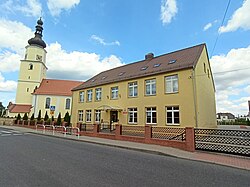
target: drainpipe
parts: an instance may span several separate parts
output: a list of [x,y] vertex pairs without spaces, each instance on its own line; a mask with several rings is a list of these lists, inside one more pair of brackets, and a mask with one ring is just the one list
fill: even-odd
[[192,77],[193,92],[194,107],[195,113],[195,127],[198,128],[198,123],[197,108],[197,101],[196,88],[195,71],[193,66],[192,74],[191,78]]

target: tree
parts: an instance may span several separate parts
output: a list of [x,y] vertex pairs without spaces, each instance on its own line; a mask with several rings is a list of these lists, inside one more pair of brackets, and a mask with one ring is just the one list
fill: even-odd
[[44,121],[46,121],[50,118],[49,117],[47,113],[47,110],[44,117]]
[[34,113],[33,113],[30,119],[30,120],[34,120]]
[[54,120],[54,116],[52,115],[51,121],[53,122]]
[[39,113],[37,119],[39,121],[41,121],[41,110],[39,110]]
[[28,116],[26,112],[23,117],[23,120],[28,120]]
[[59,126],[61,125],[61,114],[60,112],[57,118],[57,122],[56,125]]
[[21,120],[21,116],[20,113],[18,113],[17,118],[17,120]]
[[64,122],[67,122],[69,125],[70,121],[70,116],[68,112],[67,111],[64,117]]

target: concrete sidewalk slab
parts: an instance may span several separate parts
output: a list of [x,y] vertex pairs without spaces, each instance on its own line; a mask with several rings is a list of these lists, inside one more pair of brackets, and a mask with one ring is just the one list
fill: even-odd
[[78,137],[74,135],[65,135],[61,133],[54,133],[54,135],[49,131],[43,132],[43,130],[36,130],[22,127],[10,126],[1,126],[15,130],[25,133],[32,133],[34,134],[50,136],[72,140],[81,141],[103,145],[116,147],[135,150],[140,151],[163,155],[171,156],[179,158],[205,162],[217,164],[241,169],[250,170],[250,158],[248,157],[233,155],[218,153],[207,152],[203,152],[199,151],[193,152],[184,151],[179,149],[157,145],[139,143],[126,141],[114,140],[95,137],[83,136]]

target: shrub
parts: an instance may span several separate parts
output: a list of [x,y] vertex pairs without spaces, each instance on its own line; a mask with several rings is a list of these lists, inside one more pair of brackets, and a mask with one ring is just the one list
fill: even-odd
[[62,121],[61,120],[61,113],[59,113],[59,116],[58,114],[56,125],[59,126],[60,126]]
[[23,120],[28,120],[28,116],[26,112],[23,117]]

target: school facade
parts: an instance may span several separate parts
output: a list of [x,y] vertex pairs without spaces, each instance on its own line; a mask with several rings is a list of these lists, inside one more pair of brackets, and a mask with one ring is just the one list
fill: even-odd
[[104,123],[113,124],[118,123],[124,125],[151,125],[175,127],[216,127],[215,87],[212,73],[205,44],[199,45],[180,50],[155,57],[153,53],[146,54],[143,60],[105,71],[98,74],[79,86],[73,88],[72,109],[72,123],[74,127],[79,123],[93,124],[100,123]]

